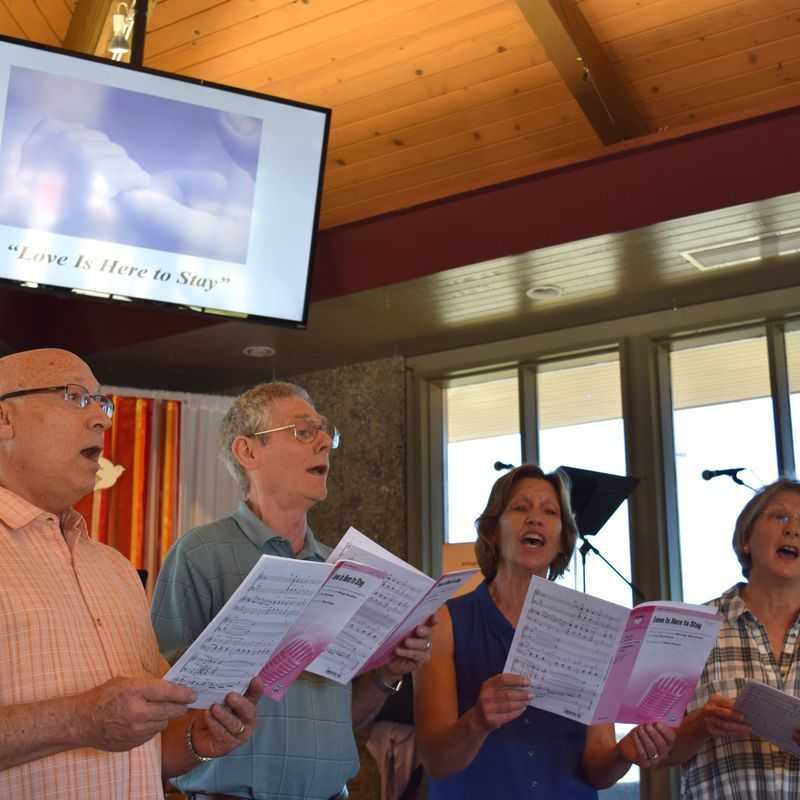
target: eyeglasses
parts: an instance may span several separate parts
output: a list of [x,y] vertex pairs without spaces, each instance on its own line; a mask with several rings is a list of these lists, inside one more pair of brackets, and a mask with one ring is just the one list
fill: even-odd
[[291,430],[295,439],[303,443],[308,444],[314,442],[320,432],[327,434],[331,439],[331,449],[337,449],[341,441],[341,434],[327,419],[323,418],[319,421],[307,420],[302,420],[294,423],[253,433],[252,436],[259,436],[281,431],[286,430]]
[[794,518],[799,530],[800,528],[800,514],[792,514],[783,509],[777,508],[770,508],[765,511],[764,514],[766,518],[782,525],[789,525]]
[[114,411],[114,404],[111,398],[105,395],[97,394],[91,394],[85,387],[75,384],[66,384],[68,385],[19,390],[0,395],[0,401],[28,395],[51,393],[62,393],[65,401],[71,405],[81,409],[87,408],[91,401],[95,401],[107,417],[112,418]]

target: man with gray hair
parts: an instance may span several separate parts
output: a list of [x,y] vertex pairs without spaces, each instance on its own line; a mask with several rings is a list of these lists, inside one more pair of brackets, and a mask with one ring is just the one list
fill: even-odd
[[[318,413],[305,389],[290,383],[275,382],[258,385],[240,396],[223,419],[221,434],[222,456],[242,489],[244,499],[235,513],[184,534],[172,548],[160,573],[153,601],[152,618],[163,654],[171,661],[202,632],[263,554],[324,562],[331,550],[316,539],[306,520],[309,508],[326,498],[331,451],[339,446],[339,432]],[[323,800],[347,797],[346,783],[359,769],[353,729],[370,721],[390,695],[398,690],[402,677],[429,658],[430,628],[421,626],[397,648],[390,663],[343,686],[304,672],[279,703],[264,697],[259,704],[257,727],[252,739],[233,756],[213,760],[176,781],[180,789],[197,800],[228,800],[233,797],[263,800]]]

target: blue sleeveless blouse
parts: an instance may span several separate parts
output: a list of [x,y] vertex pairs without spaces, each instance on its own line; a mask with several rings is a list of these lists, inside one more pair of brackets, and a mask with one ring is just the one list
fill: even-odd
[[[596,800],[597,792],[585,782],[580,771],[580,762],[585,746],[586,726],[549,712],[528,707],[522,716],[492,732],[470,765],[464,770],[441,780],[429,780],[428,800],[485,800],[489,798],[527,798],[563,800]],[[481,686],[489,677],[502,672],[514,633],[513,627],[497,608],[488,591],[488,585],[485,581],[473,592],[450,600],[447,604],[452,620],[459,717],[476,703]]]

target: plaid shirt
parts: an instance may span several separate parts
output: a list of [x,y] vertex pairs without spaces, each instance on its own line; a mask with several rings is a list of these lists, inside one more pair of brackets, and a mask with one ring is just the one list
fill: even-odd
[[[775,659],[765,628],[747,608],[739,592],[744,584],[738,584],[710,603],[718,608],[725,619],[718,640],[709,657],[693,700],[687,709],[687,713],[700,708],[715,692],[735,700],[746,680],[755,680],[795,696],[800,696],[800,671],[796,654],[800,621],[799,616],[788,631],[779,660]],[[725,737],[709,737],[695,756],[686,763],[682,770],[682,800],[786,800],[797,797],[800,792],[800,759],[757,737],[741,739]]]

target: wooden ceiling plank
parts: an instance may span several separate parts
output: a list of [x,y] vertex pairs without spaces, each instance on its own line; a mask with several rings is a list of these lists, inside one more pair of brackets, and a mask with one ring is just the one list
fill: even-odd
[[487,104],[463,106],[453,113],[377,136],[344,147],[328,149],[329,169],[326,175],[326,181],[333,174],[329,170],[337,166],[353,165],[369,159],[380,158],[394,152],[400,147],[416,147],[472,129],[481,124],[485,125],[508,120],[534,109],[539,109],[538,113],[549,114],[555,109],[560,109],[565,116],[572,118],[577,111],[577,106],[560,81],[540,89],[535,89],[495,100]]
[[484,37],[490,32],[503,30],[519,22],[519,14],[513,6],[505,2],[486,7],[485,0],[440,0],[435,4],[365,28],[360,28],[345,35],[325,41],[313,48],[296,51],[281,59],[271,60],[258,67],[229,77],[230,81],[241,86],[250,86],[281,91],[282,81],[292,81],[296,91],[303,91],[307,88],[320,88],[352,79],[393,64],[410,62],[414,58],[478,37]]
[[[626,16],[631,13],[654,6],[673,7],[672,13],[682,13],[682,11],[674,8],[677,4],[672,0],[630,0],[577,0],[577,4],[589,24],[593,26],[597,22],[609,18]],[[719,0],[723,3],[727,0]],[[680,4],[688,6],[690,4]]]
[[668,102],[670,96],[695,90],[707,85],[718,85],[731,78],[741,77],[745,79],[748,74],[758,72],[766,68],[772,68],[777,73],[781,72],[783,64],[792,60],[800,53],[800,24],[797,24],[791,36],[756,47],[749,47],[743,50],[689,65],[653,77],[635,81],[633,86],[650,113],[663,101]]
[[[430,0],[399,0],[389,3],[384,0],[370,0],[311,21],[301,26],[279,31],[265,41],[203,61],[192,67],[193,73],[205,78],[224,82],[244,88],[257,89],[289,75],[303,73],[303,60],[307,57],[308,68],[325,64],[334,64],[352,54],[375,49],[374,43],[394,38],[395,22],[400,32],[419,30],[424,24],[420,20],[454,18],[498,5],[496,0],[465,0],[461,4],[446,0],[439,0],[431,6]],[[269,52],[269,58],[265,59],[264,53]]]
[[329,143],[329,150],[359,145],[395,132],[399,135],[419,124],[426,124],[448,115],[459,113],[491,103],[523,96],[529,93],[543,93],[542,99],[543,105],[551,105],[562,101],[571,96],[550,63],[505,73],[496,78],[482,81],[471,86],[445,94],[439,94],[412,105],[402,105],[373,116],[363,116],[345,124],[341,120],[332,128]]
[[[226,82],[253,89],[267,85],[272,81],[303,73],[303,60],[307,57],[309,70],[326,63],[333,64],[350,55],[371,50],[375,41],[383,41],[388,29],[393,29],[396,20],[401,31],[420,26],[420,20],[429,16],[431,0],[398,0],[394,3],[387,3],[383,0],[372,0],[356,8],[351,8],[292,30],[284,31],[269,41],[270,58],[265,61],[256,48],[249,48],[236,65],[228,56],[201,65],[213,74],[218,71]],[[443,0],[434,14],[437,18],[449,12],[458,17],[458,4]],[[464,7],[488,7],[495,0],[466,0]],[[414,20],[409,27],[409,18]]]
[[[424,20],[424,30],[430,31],[440,25],[446,26],[463,17],[478,15],[493,15],[501,8],[506,15],[510,10],[507,0],[500,3],[487,4],[486,0],[437,0],[432,4],[406,9],[396,15],[372,19],[366,24],[360,24],[359,19],[342,14],[336,16],[334,29],[339,34],[331,38],[328,31],[306,31],[306,36],[294,43],[296,47],[282,56],[264,61],[243,71],[229,76],[228,80],[242,86],[261,86],[296,75],[335,64],[348,63],[364,54],[378,52],[385,47],[393,46],[422,32],[421,20]],[[286,36],[279,47],[288,51]]]
[[746,119],[759,111],[766,113],[788,108],[796,107],[800,93],[800,70],[794,70],[797,77],[795,81],[751,92],[718,102],[713,102],[700,106],[687,108],[670,116],[656,118],[658,126],[668,128],[676,128],[700,122],[707,122],[709,127],[718,123],[720,118],[735,119]]
[[647,122],[637,109],[627,89],[615,74],[614,69],[582,14],[572,0],[516,0],[525,17],[603,143],[609,144],[643,135],[648,132]]
[[56,36],[59,42],[63,42],[69,27],[72,15],[64,0],[35,0],[36,4],[52,29]]
[[350,206],[322,210],[321,227],[330,228],[399,209],[407,208],[460,193],[488,186],[535,172],[545,167],[551,167],[573,162],[577,158],[589,155],[600,155],[601,149],[594,135],[584,141],[559,146],[550,151],[533,154],[529,152],[518,158],[463,173],[423,186],[418,186],[401,192],[363,200]]
[[381,92],[335,107],[333,115],[333,126],[347,125],[358,120],[377,116],[404,106],[412,106],[438,96],[454,92],[465,93],[484,81],[490,81],[505,75],[538,66],[542,68],[533,73],[542,86],[558,78],[556,71],[550,62],[542,62],[541,47],[537,46],[518,47],[458,66],[432,76],[421,76],[412,81],[397,86],[388,91]]
[[291,97],[334,108],[389,91],[399,86],[415,81],[436,82],[437,76],[446,74],[451,70],[483,61],[498,54],[516,50],[527,53],[526,64],[541,64],[547,60],[543,49],[532,39],[529,29],[523,24],[492,32],[487,35],[466,38],[434,51],[355,77],[318,88],[310,88],[299,81],[286,81],[277,86],[273,84],[260,88],[278,96]]
[[31,0],[5,0],[10,12],[23,31],[26,38],[36,42],[58,46],[61,42],[39,7]]
[[0,33],[19,38],[27,38],[24,31],[6,5],[4,0],[0,0]]
[[739,0],[730,5],[730,0],[693,0],[692,4],[678,6],[692,12],[679,15],[675,14],[671,19],[654,19],[645,14],[634,17],[631,21],[637,24],[626,25],[597,23],[593,30],[613,61],[640,58],[687,43],[699,43],[705,37],[750,24],[783,13],[790,13],[797,8],[797,0]]
[[[244,23],[238,23],[214,34],[202,37],[154,56],[148,60],[148,65],[163,70],[201,76],[207,80],[222,81],[229,75],[259,62],[266,53],[272,52],[272,44],[292,29],[308,27],[313,22],[331,17],[360,4],[359,0],[316,0],[312,3],[292,2],[281,4],[272,10]],[[426,0],[415,0],[420,4]]]
[[733,18],[737,13],[738,0],[695,0],[691,3],[677,4],[670,0],[666,0],[663,6],[633,9],[627,14],[612,18],[593,22],[593,29],[601,42],[614,41],[646,34],[650,31],[657,32],[663,28],[666,32],[672,26],[702,26],[703,20],[706,16],[729,13]]
[[762,59],[751,63],[746,54],[739,54],[739,59],[721,59],[696,66],[690,74],[663,76],[658,84],[645,83],[638,86],[649,113],[654,117],[670,116],[682,110],[757,92],[797,80],[798,54],[800,50],[800,35],[778,43],[760,53]]
[[148,23],[147,27],[148,35],[152,32],[154,33],[162,28],[175,24],[183,20],[204,12],[213,7],[227,4],[230,0],[157,0],[157,14],[155,8],[151,8],[152,13],[148,13]]
[[700,40],[689,41],[644,57],[618,62],[617,70],[631,83],[653,77],[695,64],[716,59],[762,45],[770,46],[774,43],[800,32],[800,16],[795,13],[781,13],[776,16],[747,25],[716,33],[709,33]]
[[340,188],[382,177],[389,174],[457,155],[475,151],[488,146],[550,129],[584,121],[577,104],[571,103],[546,109],[539,109],[510,118],[470,128],[466,126],[460,131],[420,145],[397,147],[385,156],[366,160],[344,166],[332,165],[326,171],[325,188],[328,193],[333,192]]
[[113,0],[78,0],[62,46],[67,49],[83,53],[94,54],[102,44],[101,40],[106,23],[111,10]]
[[168,25],[162,25],[157,29],[148,31],[148,54],[151,59],[163,53],[184,45],[197,46],[205,39],[233,28],[247,27],[260,16],[284,7],[288,4],[288,0],[228,0],[196,12]]
[[549,150],[562,144],[570,144],[577,141],[583,141],[590,137],[592,129],[583,118],[575,122],[568,123],[498,141],[464,152],[460,152],[438,159],[331,190],[325,193],[325,208],[333,208],[350,204],[362,199],[402,191],[474,169],[513,159],[526,154]]

